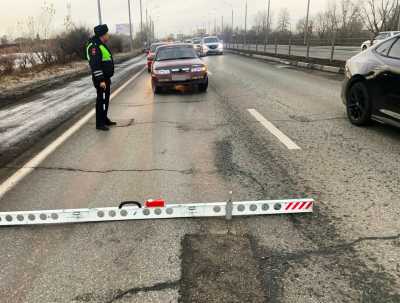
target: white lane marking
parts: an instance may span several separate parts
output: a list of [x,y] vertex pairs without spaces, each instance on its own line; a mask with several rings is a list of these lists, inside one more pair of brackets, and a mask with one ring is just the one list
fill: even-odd
[[[51,143],[30,160],[22,167],[0,185],[0,201],[4,196],[4,195],[19,183],[22,179],[28,175],[37,167],[51,154],[67,140],[74,134],[84,125],[95,115],[95,109],[93,109],[78,121]],[[111,94],[110,98],[111,100],[114,98],[124,89],[141,75],[145,69],[145,67],[141,70]]]
[[249,113],[259,122],[272,134],[277,138],[290,150],[300,150],[301,148],[297,145],[288,137],[281,131],[277,128],[263,116],[256,110],[254,109],[248,109]]

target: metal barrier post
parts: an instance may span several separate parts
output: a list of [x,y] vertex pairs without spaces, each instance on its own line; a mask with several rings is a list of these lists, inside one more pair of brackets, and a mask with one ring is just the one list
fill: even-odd
[[256,52],[258,52],[258,36],[256,33]]
[[278,40],[279,39],[275,38],[275,55],[277,55],[278,51]]
[[330,63],[332,63],[334,59],[335,45],[336,36],[334,33],[333,35],[331,47],[331,50]]

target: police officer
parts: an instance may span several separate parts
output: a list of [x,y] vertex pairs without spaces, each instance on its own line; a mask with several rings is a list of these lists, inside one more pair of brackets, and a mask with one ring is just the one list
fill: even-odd
[[86,46],[86,57],[89,62],[92,73],[92,77],[94,85],[97,91],[96,110],[96,129],[103,131],[108,131],[110,126],[116,125],[117,124],[108,118],[108,111],[110,95],[111,78],[114,74],[114,66],[113,57],[110,50],[105,43],[110,39],[107,24],[95,26],[94,30],[95,36],[89,40]]

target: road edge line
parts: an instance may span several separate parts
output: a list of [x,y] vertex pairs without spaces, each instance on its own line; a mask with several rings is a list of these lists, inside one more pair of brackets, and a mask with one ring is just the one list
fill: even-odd
[[[16,185],[28,175],[59,147],[86,124],[95,114],[95,109],[92,109],[84,116],[76,122],[68,129],[43,149],[9,177],[4,181],[0,185],[0,201],[5,195],[5,194],[15,187]],[[138,72],[123,84],[114,92],[111,94],[110,98],[111,100],[117,96],[124,89],[139,77],[145,71],[145,67]]]

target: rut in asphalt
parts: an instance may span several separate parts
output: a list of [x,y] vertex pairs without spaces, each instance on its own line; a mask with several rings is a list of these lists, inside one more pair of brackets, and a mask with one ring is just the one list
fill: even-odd
[[[263,277],[263,281],[266,298],[266,302],[284,302],[285,297],[283,279],[292,270],[297,267],[306,267],[311,260],[323,260],[335,266],[326,265],[324,269],[327,273],[331,272],[340,273],[340,277],[350,285],[351,289],[358,293],[363,302],[386,302],[391,303],[400,302],[400,295],[397,290],[393,288],[394,278],[382,271],[369,269],[359,257],[354,247],[363,242],[386,241],[399,241],[399,235],[390,235],[382,237],[361,238],[349,243],[345,242],[336,229],[335,224],[341,224],[341,219],[325,212],[323,208],[323,193],[319,193],[316,189],[309,188],[299,173],[283,155],[272,152],[265,139],[258,133],[254,131],[254,127],[239,114],[240,110],[232,110],[233,104],[225,97],[220,94],[220,100],[228,116],[228,120],[231,125],[232,135],[216,143],[216,166],[221,174],[229,180],[235,179],[258,193],[260,198],[314,197],[318,202],[313,215],[293,215],[288,217],[296,231],[300,232],[304,237],[316,245],[317,249],[311,251],[307,250],[291,252],[277,251],[270,247],[263,247],[259,245],[257,239],[250,236],[252,252],[258,263],[258,267]],[[249,155],[263,170],[252,167],[243,168],[240,164],[234,162],[234,147],[243,144]],[[272,172],[272,179],[270,174],[264,172]]]
[[258,303],[265,302],[261,276],[260,276],[257,263],[253,256],[249,238],[245,236],[228,234],[220,235],[202,234],[204,235],[186,235],[182,242],[183,247],[182,264],[183,269],[181,287],[181,302],[203,303],[204,302],[227,302],[236,303],[249,302]]

